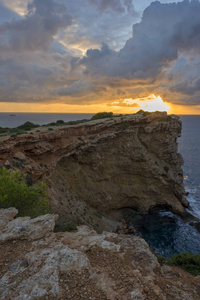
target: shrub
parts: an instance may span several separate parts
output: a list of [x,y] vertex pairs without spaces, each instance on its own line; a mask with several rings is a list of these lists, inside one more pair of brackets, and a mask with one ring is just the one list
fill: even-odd
[[151,114],[151,112],[142,110],[140,110],[135,114],[143,114],[144,117],[150,114]]
[[34,129],[32,128],[40,127],[40,126],[28,121],[24,123],[24,124],[17,127],[19,129],[27,131],[26,130],[28,131]]
[[200,254],[183,253],[179,253],[181,254],[174,255],[169,259],[169,263],[176,266],[181,267],[181,268],[195,276],[200,275]]
[[8,129],[9,128],[4,128],[0,127],[0,134],[2,134],[7,133]]
[[200,275],[200,254],[182,253],[174,255],[169,258],[166,258],[162,256],[155,253],[153,254],[155,254],[157,258],[159,263],[162,265],[167,265],[176,266],[181,268],[191,274],[195,276]]
[[93,120],[105,118],[109,118],[113,117],[113,112],[100,112],[98,113],[93,116],[92,116],[91,120]]
[[102,217],[102,216],[101,212],[97,211],[92,213],[94,214],[92,215],[94,215],[101,219]]
[[13,137],[17,137],[17,134],[12,134],[9,136]]
[[168,166],[164,166],[164,169],[167,174],[169,170],[169,167]]
[[66,123],[62,120],[57,120],[56,123],[57,126],[64,125]]
[[169,262],[170,261],[166,258],[162,256],[155,253],[154,254],[157,258],[159,263],[162,265],[168,264]]
[[54,122],[50,122],[52,123],[49,123],[43,126],[45,127],[52,126],[56,126],[56,123]]
[[81,119],[83,120],[69,121],[64,124],[66,125],[75,125],[87,122],[90,120],[87,119]]
[[64,219],[58,219],[55,223],[54,233],[55,232],[61,232],[70,231],[77,230],[77,226],[76,225],[73,221]]
[[128,129],[130,125],[128,124],[130,123],[124,122],[120,124],[118,128],[119,131],[124,131]]
[[0,208],[16,207],[19,211],[18,216],[26,216],[35,217],[40,215],[45,214],[50,212],[47,199],[46,198],[46,186],[44,183],[40,182],[35,183],[34,185],[28,186],[25,181],[27,176],[26,174],[22,175],[19,171],[13,171],[10,169],[8,170],[4,167],[0,169]]
[[89,136],[90,141],[91,140],[94,140],[95,138],[95,136]]
[[15,167],[21,167],[23,163],[24,162],[18,161],[13,161],[12,165]]

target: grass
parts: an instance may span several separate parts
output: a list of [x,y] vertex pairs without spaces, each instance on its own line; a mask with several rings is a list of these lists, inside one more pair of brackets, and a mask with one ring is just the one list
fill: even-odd
[[189,253],[183,253],[177,254],[172,256],[168,259],[162,256],[156,254],[158,260],[161,265],[165,265],[176,266],[181,268],[187,272],[195,276],[196,276],[200,275],[200,254],[192,254],[188,252]]

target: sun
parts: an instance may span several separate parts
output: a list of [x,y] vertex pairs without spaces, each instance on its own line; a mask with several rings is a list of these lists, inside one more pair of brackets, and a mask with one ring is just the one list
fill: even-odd
[[126,99],[122,102],[125,104],[134,107],[136,106],[145,111],[153,112],[156,111],[164,111],[169,112],[170,108],[169,104],[168,104],[165,102],[163,100],[160,96],[157,96],[153,94],[149,96],[144,98],[132,99]]
[[139,102],[141,103],[139,104],[141,108],[142,109],[146,111],[152,112],[157,111],[167,111],[167,113],[170,109],[170,106],[166,103],[164,102],[160,96],[155,96],[154,94],[150,96],[149,95],[148,99]]

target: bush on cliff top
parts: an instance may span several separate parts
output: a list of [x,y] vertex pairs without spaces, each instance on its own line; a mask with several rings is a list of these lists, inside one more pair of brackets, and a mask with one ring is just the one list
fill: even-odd
[[98,113],[97,113],[93,116],[92,116],[91,120],[95,120],[105,118],[109,118],[113,116],[113,113],[111,112],[100,112]]
[[46,186],[43,182],[38,182],[32,186],[28,186],[25,182],[26,174],[22,175],[19,171],[13,171],[10,169],[8,170],[4,167],[0,169],[0,208],[16,207],[19,211],[18,216],[25,216],[36,217],[50,212],[47,199],[46,198]]
[[40,127],[40,125],[35,124],[31,122],[28,121],[23,124],[17,127],[19,129],[27,131],[31,130],[35,128]]

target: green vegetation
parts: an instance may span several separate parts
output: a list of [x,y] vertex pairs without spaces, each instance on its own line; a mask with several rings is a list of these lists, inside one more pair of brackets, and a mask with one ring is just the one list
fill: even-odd
[[170,264],[173,265],[180,267],[186,271],[190,273],[195,276],[200,275],[200,254],[182,253],[181,254],[173,255],[170,259]]
[[119,125],[118,129],[119,131],[123,131],[128,129],[130,125],[130,124],[126,122],[123,122]]
[[33,129],[39,127],[39,125],[37,125],[28,121],[24,123],[24,124],[17,127],[20,131],[21,128],[21,130],[28,131]]
[[57,120],[56,124],[59,126],[61,126],[65,124],[66,123],[62,120]]
[[105,118],[109,118],[113,117],[113,113],[111,112],[98,112],[100,113],[96,113],[91,119],[91,120],[95,120]]
[[94,215],[101,219],[102,217],[102,213],[98,211],[94,212],[93,211],[93,215]]
[[164,169],[167,174],[169,170],[169,167],[168,166],[164,166]]
[[163,265],[163,264],[180,267],[181,268],[193,275],[196,276],[200,275],[200,254],[182,253],[171,256],[172,257],[168,259],[163,257],[159,255],[156,255],[160,264]]
[[40,127],[40,125],[35,124],[28,121],[26,122],[22,125],[19,126],[15,128],[6,128],[8,127],[4,128],[0,127],[0,136],[4,136],[9,135],[12,137],[16,137],[21,134],[27,133],[27,131],[33,130],[35,128]]
[[3,135],[1,134],[6,134],[8,129],[9,128],[4,128],[0,127],[0,134]]
[[[39,128],[46,128],[50,131],[54,129],[50,127],[63,126],[67,126],[80,124],[88,122],[92,120],[96,120],[105,118],[109,118],[110,120],[114,120],[114,117],[127,116],[122,114],[113,116],[113,112],[99,112],[92,116],[90,120],[89,119],[85,119],[73,121],[66,122],[62,120],[57,120],[56,122],[52,122],[45,125],[41,125],[41,126],[28,121],[21,125],[15,128],[4,128],[0,127],[0,137],[8,136],[9,135],[14,138],[21,134],[24,134],[28,132],[30,133],[28,134],[33,134],[33,132],[29,132],[30,131],[36,128],[37,128],[36,132],[40,132]],[[150,114],[147,112],[141,111],[145,114]]]
[[[0,208],[16,207],[19,211],[18,216],[25,216],[36,217],[40,215],[46,214],[50,212],[48,202],[46,198],[46,186],[43,182],[38,182],[32,185],[32,180],[26,174],[22,175],[19,171],[13,171],[4,167],[0,168]],[[26,177],[28,183],[26,183]]]
[[77,230],[77,226],[76,225],[73,221],[64,219],[58,219],[55,223],[54,233],[55,232],[61,232],[70,231]]
[[143,114],[143,116],[147,116],[147,115],[151,114],[151,112],[145,111],[141,109],[142,110],[140,110],[135,114]]
[[83,123],[90,121],[91,120],[86,119],[82,119],[82,120],[73,121],[65,122],[63,120],[59,120],[55,122],[50,123],[46,125],[44,125],[45,127],[52,126],[64,126],[71,125],[75,125]]
[[91,140],[94,140],[95,138],[95,136],[89,136],[90,141]]

